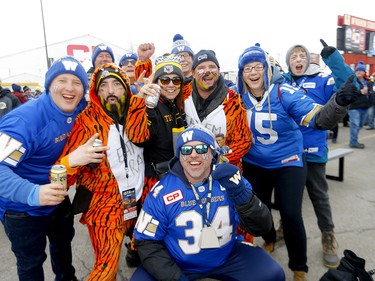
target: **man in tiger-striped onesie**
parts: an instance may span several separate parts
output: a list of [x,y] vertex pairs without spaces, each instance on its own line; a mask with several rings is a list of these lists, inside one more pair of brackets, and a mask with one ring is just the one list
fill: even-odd
[[103,142],[103,148],[93,147],[98,154],[92,163],[100,163],[97,167],[90,165],[74,167],[74,163],[70,163],[70,158],[66,156],[61,159],[61,164],[67,165],[68,177],[68,186],[76,183],[77,188],[85,188],[91,192],[92,197],[87,210],[81,217],[80,222],[87,225],[95,255],[95,262],[94,267],[87,280],[115,281],[118,268],[121,248],[126,232],[135,225],[137,213],[136,201],[140,199],[142,191],[144,176],[143,148],[138,147],[131,143],[125,133],[124,127],[127,120],[129,101],[131,95],[129,80],[123,70],[114,64],[104,64],[95,70],[91,79],[90,96],[90,102],[86,109],[77,118],[62,155],[67,155],[81,145],[85,144],[93,135],[98,134],[98,138]]

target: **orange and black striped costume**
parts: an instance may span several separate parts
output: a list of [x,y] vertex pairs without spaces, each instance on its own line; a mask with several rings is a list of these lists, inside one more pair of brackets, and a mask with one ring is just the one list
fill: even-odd
[[[125,128],[120,123],[118,128],[114,120],[106,113],[95,92],[97,70],[93,74],[90,92],[90,102],[87,107],[77,118],[62,155],[61,164],[67,165],[68,181],[68,187],[76,182],[76,186],[83,186],[92,192],[93,196],[87,212],[82,215],[80,222],[87,225],[95,255],[95,265],[87,280],[110,281],[116,280],[121,250],[125,234],[135,225],[136,219],[124,220],[124,210],[122,197],[120,193],[120,188],[135,188],[137,200],[141,198],[144,176],[143,148],[139,148],[129,141],[124,133]],[[99,133],[99,139],[102,140],[104,146],[110,146],[104,159],[96,169],[85,166],[74,168],[69,167],[68,154],[73,151],[79,146],[85,144],[94,133]],[[128,172],[126,172],[120,139],[120,133],[123,138],[126,146],[127,154]],[[131,98],[128,79],[124,73],[123,79],[127,81],[126,100]],[[102,67],[110,67],[111,63]]]

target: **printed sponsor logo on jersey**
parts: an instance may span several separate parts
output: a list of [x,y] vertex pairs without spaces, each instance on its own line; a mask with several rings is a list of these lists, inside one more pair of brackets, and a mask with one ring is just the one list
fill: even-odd
[[315,89],[316,87],[316,83],[314,82],[306,82],[303,84],[303,88],[308,88]]
[[183,199],[183,196],[181,190],[178,190],[171,193],[164,195],[163,198],[165,205],[168,205],[175,202],[179,201]]
[[299,159],[298,155],[294,155],[290,157],[282,160],[281,159],[281,163],[284,164],[296,161],[297,161],[301,160]]

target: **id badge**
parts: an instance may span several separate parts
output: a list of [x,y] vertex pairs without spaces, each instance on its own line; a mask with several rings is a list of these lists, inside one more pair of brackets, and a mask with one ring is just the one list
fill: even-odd
[[199,245],[201,249],[218,248],[220,247],[220,244],[215,231],[213,227],[209,226],[205,227],[201,230],[201,235],[199,243]]
[[131,188],[133,189],[126,190],[122,192],[122,199],[124,210],[124,221],[129,220],[137,217],[137,203],[136,199],[135,188]]

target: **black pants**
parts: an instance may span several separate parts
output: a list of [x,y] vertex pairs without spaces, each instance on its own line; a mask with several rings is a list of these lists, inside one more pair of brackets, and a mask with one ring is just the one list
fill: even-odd
[[[291,270],[307,271],[307,247],[306,234],[304,224],[302,217],[302,201],[306,181],[307,171],[306,165],[303,167],[294,167],[292,166],[272,169],[268,169],[253,165],[243,161],[243,175],[251,184],[255,193],[271,209],[272,194],[274,191],[275,200],[277,204],[283,224],[284,237],[289,256],[289,263],[288,265]],[[276,233],[274,225],[270,232],[262,238],[267,242],[276,242]]]

